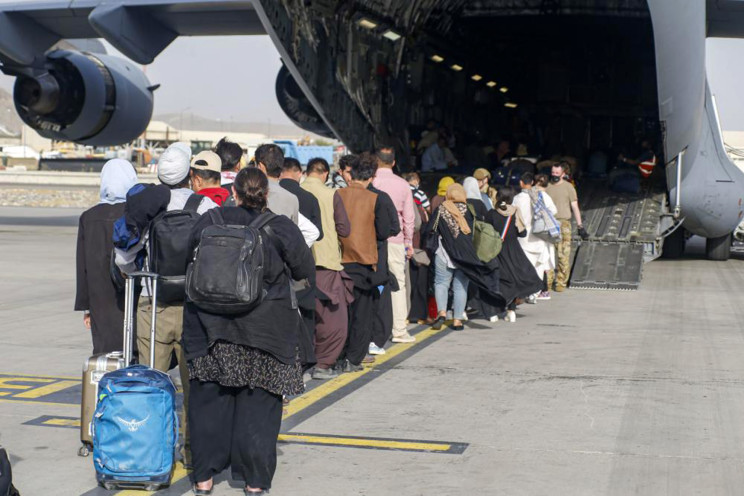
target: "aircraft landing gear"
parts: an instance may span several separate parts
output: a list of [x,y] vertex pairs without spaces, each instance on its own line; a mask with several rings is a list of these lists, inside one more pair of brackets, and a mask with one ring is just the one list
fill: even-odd
[[729,259],[731,250],[732,238],[731,234],[729,234],[716,238],[707,238],[706,243],[706,255],[709,260],[721,261],[725,261]]

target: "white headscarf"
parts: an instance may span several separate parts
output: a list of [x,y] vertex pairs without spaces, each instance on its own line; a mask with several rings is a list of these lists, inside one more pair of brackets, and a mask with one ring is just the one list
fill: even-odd
[[183,143],[178,142],[169,146],[162,154],[158,162],[158,177],[161,182],[167,185],[173,186],[179,184],[188,176],[190,169],[190,161],[191,157],[190,148]]
[[129,161],[121,159],[113,159],[106,162],[103,167],[101,173],[100,196],[100,203],[113,204],[121,203],[126,201],[126,194],[137,182],[137,175],[133,166]]
[[482,201],[482,197],[479,188],[477,179],[473,177],[468,177],[464,180],[463,185],[466,193],[467,199],[480,200]]

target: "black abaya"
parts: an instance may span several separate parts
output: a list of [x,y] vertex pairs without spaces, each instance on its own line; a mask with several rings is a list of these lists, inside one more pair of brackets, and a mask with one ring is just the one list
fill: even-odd
[[[526,231],[519,233],[514,218],[511,223],[504,237],[502,249],[497,258],[500,266],[500,290],[506,301],[510,303],[517,298],[523,298],[538,292],[542,289],[542,281],[537,275],[531,263],[524,253],[518,238],[526,235]],[[486,219],[498,232],[502,233],[508,218],[495,209],[488,212]]]
[[89,310],[91,315],[91,331],[94,354],[122,351],[123,341],[123,320],[124,294],[118,292],[111,278],[110,266],[113,247],[112,237],[114,221],[124,214],[125,203],[109,204],[102,203],[91,208],[82,214],[79,221],[76,262],[77,288],[74,310],[78,311]]

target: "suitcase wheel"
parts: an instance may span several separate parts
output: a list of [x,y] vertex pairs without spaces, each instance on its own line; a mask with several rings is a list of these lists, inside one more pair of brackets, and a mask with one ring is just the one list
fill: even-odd
[[84,443],[83,443],[81,447],[79,449],[77,454],[81,457],[88,457],[90,454],[90,449],[88,445]]
[[116,484],[109,482],[105,482],[104,481],[103,486],[106,490],[114,490],[117,488]]
[[149,484],[144,487],[145,491],[154,492],[158,491],[161,487],[161,485],[159,484]]

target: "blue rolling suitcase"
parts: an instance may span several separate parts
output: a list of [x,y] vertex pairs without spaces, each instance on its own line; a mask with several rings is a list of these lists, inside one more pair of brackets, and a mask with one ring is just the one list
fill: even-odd
[[134,311],[134,277],[150,278],[152,282],[153,310],[150,337],[150,368],[143,365],[132,365],[105,374],[99,381],[98,399],[92,425],[93,441],[93,460],[98,482],[107,489],[133,488],[154,491],[170,484],[178,440],[178,418],[176,408],[176,390],[169,376],[153,368],[154,358],[156,315],[157,275],[145,272],[135,272],[126,279],[125,318],[125,331],[127,338],[124,353],[125,364],[131,364],[133,343]]

